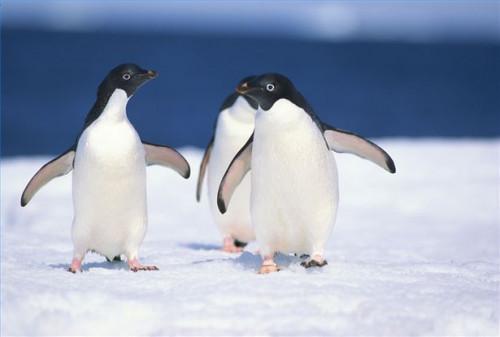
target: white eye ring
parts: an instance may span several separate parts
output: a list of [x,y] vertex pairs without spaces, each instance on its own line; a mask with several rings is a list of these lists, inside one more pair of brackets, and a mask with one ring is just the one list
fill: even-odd
[[271,83],[268,83],[266,86],[266,90],[270,92],[274,91],[275,89],[275,85]]
[[125,80],[129,80],[131,77],[132,76],[128,73],[126,73],[121,77]]

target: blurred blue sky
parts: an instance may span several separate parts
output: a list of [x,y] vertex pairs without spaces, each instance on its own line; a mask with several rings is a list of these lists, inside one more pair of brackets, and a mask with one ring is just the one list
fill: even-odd
[[438,1],[372,1],[239,1],[157,1],[148,0],[124,1],[75,0],[67,1],[39,0],[3,0],[3,21],[5,26],[13,28],[35,27],[63,31],[150,31],[187,32],[201,34],[246,35],[268,37],[292,37],[310,39],[341,40],[364,39],[416,41],[466,40],[500,40],[499,2],[475,0],[465,1],[456,0]]
[[129,117],[145,140],[177,146],[191,145],[203,148],[210,137],[219,106],[240,79],[248,75],[272,71],[283,73],[291,78],[325,122],[372,137],[500,137],[500,24],[499,1],[136,1],[11,1],[0,1],[2,24],[1,92],[2,130],[2,155],[55,154],[68,147],[79,132],[86,114],[94,102],[97,86],[109,70],[119,63],[132,62],[160,71],[160,77],[140,90],[129,103]]

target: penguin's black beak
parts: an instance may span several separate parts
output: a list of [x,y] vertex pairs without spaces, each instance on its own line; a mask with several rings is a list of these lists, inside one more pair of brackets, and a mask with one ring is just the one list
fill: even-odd
[[144,75],[149,79],[153,79],[157,77],[158,77],[158,73],[156,71],[152,70],[148,70]]
[[243,94],[247,93],[250,89],[248,82],[245,82],[241,84],[236,88],[236,90],[239,94]]

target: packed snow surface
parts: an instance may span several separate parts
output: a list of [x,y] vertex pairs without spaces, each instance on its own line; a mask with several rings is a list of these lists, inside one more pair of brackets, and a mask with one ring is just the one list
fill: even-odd
[[394,157],[398,172],[391,175],[372,164],[350,155],[336,155],[340,178],[340,206],[336,226],[328,244],[326,254],[329,264],[322,269],[304,270],[298,257],[280,255],[277,260],[283,271],[267,275],[256,274],[260,261],[255,243],[248,246],[244,253],[235,255],[219,251],[221,239],[211,218],[205,193],[201,203],[195,203],[195,184],[202,153],[199,149],[182,149],[192,166],[192,177],[186,181],[172,171],[159,167],[148,168],[149,229],[141,250],[143,262],[157,265],[161,271],[133,273],[127,270],[126,263],[109,263],[97,254],[87,254],[82,273],[74,275],[66,271],[72,256],[70,232],[72,217],[71,174],[54,180],[37,194],[26,208],[20,208],[19,201],[22,190],[29,179],[48,158],[3,158],[1,165],[1,335],[499,335],[499,169],[500,141],[444,140],[387,140],[378,142]]

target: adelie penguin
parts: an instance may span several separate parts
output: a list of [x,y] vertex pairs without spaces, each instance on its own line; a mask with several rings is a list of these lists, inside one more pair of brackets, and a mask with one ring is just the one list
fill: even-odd
[[72,228],[72,236],[74,247],[73,259],[69,271],[74,272],[80,271],[85,254],[89,251],[94,251],[111,260],[122,254],[126,256],[129,268],[133,271],[144,270],[157,270],[157,266],[146,266],[139,262],[139,248],[145,236],[147,224],[146,185],[146,166],[156,164],[172,168],[185,178],[190,176],[190,166],[180,153],[169,147],[142,142],[139,136],[127,117],[126,108],[128,101],[141,86],[158,75],[155,71],[145,70],[134,64],[122,64],[111,70],[99,86],[96,101],[87,116],[84,126],[75,143],[65,152],[42,167],[29,182],[24,191],[21,200],[21,205],[25,206],[40,188],[54,178],[68,173],[73,170],[73,191],[74,216]]
[[280,270],[273,260],[275,252],[305,254],[310,256],[310,260],[302,262],[305,267],[322,266],[327,263],[324,257],[325,244],[333,228],[336,216],[338,201],[338,183],[336,163],[330,150],[355,154],[373,162],[391,173],[395,172],[394,162],[383,149],[358,135],[329,126],[319,120],[306,100],[287,77],[279,74],[265,74],[240,85],[237,89],[239,93],[256,101],[259,105],[255,120],[255,131],[233,159],[220,184],[217,201],[219,209],[223,214],[228,209],[233,192],[248,172],[252,169],[251,182],[251,217],[257,240],[263,260],[260,272],[267,273]]
[[[206,148],[200,167],[196,195],[197,201],[200,201],[203,182],[205,174],[207,174],[208,196],[212,216],[223,237],[223,250],[227,252],[241,252],[246,244],[255,239],[250,217],[250,173],[244,178],[234,193],[231,204],[225,214],[221,214],[217,207],[217,194],[220,182],[228,166],[238,151],[245,143],[252,133],[254,128],[254,121],[257,104],[249,98],[238,93],[234,92],[226,98],[221,107],[212,137]],[[248,76],[239,83],[243,83],[253,78]]]

